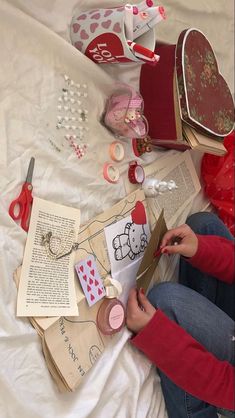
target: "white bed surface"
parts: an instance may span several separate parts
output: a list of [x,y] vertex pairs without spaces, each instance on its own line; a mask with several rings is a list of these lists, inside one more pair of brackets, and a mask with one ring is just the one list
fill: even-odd
[[[116,337],[75,393],[60,394],[47,369],[42,353],[40,340],[27,319],[16,319],[15,311],[17,293],[13,279],[13,272],[22,262],[26,234],[8,215],[8,205],[19,191],[29,159],[33,155],[36,160],[33,182],[35,195],[63,204],[80,208],[82,212],[82,223],[118,201],[125,195],[124,181],[113,187],[102,179],[102,168],[104,161],[108,159],[107,146],[113,139],[109,132],[99,123],[107,94],[112,90],[113,81],[117,76],[137,86],[139,69],[136,65],[100,68],[84,57],[69,44],[69,24],[76,4],[82,10],[105,6],[116,6],[124,1],[85,1],[0,0],[0,35],[1,55],[0,78],[0,169],[1,207],[0,256],[1,275],[0,334],[1,355],[0,360],[1,377],[0,386],[0,416],[4,418],[78,418],[166,418],[166,411],[158,377],[148,360],[127,343],[129,335],[127,331]],[[203,31],[214,47],[222,73],[233,91],[233,2],[229,0],[192,1],[180,0],[163,2],[169,19],[157,27],[157,35],[161,40],[175,42],[181,30],[193,26]],[[55,123],[56,106],[64,72],[75,80],[87,82],[89,91],[87,106],[89,112],[90,126],[88,141],[90,145],[89,156],[78,162],[71,154],[65,157],[49,146],[48,138],[56,135]],[[133,159],[130,146],[126,145],[127,156],[120,169],[124,174],[129,161]],[[192,208],[188,208],[188,212],[199,210],[206,204],[201,194]],[[194,160],[199,173],[201,155],[194,153]]]

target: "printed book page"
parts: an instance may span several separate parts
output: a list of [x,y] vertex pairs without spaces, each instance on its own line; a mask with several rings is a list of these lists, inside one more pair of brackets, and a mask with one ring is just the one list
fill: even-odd
[[33,204],[30,225],[25,250],[19,285],[17,304],[17,316],[41,317],[42,316],[59,316],[64,315],[71,316],[78,315],[78,310],[74,280],[74,252],[65,257],[58,259],[53,259],[48,252],[49,248],[42,244],[43,235],[52,232],[52,238],[50,246],[54,253],[65,252],[70,249],[78,234],[80,223],[80,210],[73,208],[60,205],[35,197]]
[[168,228],[172,228],[175,224],[179,216],[200,191],[201,186],[189,151],[186,151],[177,156],[170,157],[169,159],[165,158],[150,165],[145,168],[145,173],[146,177],[153,177],[166,182],[174,180],[178,188],[170,192],[166,192],[153,198],[147,198],[150,217],[150,223],[155,225],[157,219],[160,215],[162,209],[164,209],[164,217]]
[[[97,360],[112,337],[108,336],[102,335],[96,325],[96,316],[102,300],[89,307],[81,288],[78,278],[76,277],[75,283],[77,295],[77,299],[79,303],[79,316],[69,317],[65,315],[56,321],[44,331],[43,340],[43,350],[46,357],[49,370],[56,381],[60,380],[67,389],[65,390],[74,390],[81,382],[88,371]],[[104,228],[128,217],[135,208],[138,201],[142,202],[147,212],[147,206],[144,192],[138,190],[126,197],[111,208],[102,213],[82,227],[80,229],[77,240],[79,244],[78,250],[75,253],[75,263],[85,259],[90,255],[94,256],[99,272],[103,280],[110,271],[110,264]],[[122,297],[127,296],[127,290],[124,286]],[[136,281],[136,273],[134,277]]]
[[[152,231],[160,214],[162,209],[164,209],[164,217],[168,229],[172,228],[175,224],[180,216],[199,192],[201,188],[200,182],[193,162],[189,150],[181,153],[173,152],[162,157],[144,168],[146,178],[155,178],[162,181],[167,181],[174,180],[178,188],[171,192],[167,192],[157,195],[156,197],[146,198],[149,212],[149,220]],[[125,185],[126,191],[129,192],[134,190],[138,187],[127,181]]]

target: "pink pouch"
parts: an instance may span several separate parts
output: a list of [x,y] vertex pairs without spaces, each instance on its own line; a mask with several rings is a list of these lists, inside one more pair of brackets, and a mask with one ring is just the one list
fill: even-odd
[[104,124],[114,133],[120,136],[131,138],[143,138],[147,136],[148,130],[148,123],[146,118],[144,117],[143,112],[144,104],[142,96],[137,92],[128,86],[124,86],[116,90],[109,98],[107,103],[106,110],[104,118]]

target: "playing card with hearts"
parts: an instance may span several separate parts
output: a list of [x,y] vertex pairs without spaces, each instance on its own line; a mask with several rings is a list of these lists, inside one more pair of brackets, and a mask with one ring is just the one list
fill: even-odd
[[97,302],[105,296],[105,291],[95,260],[94,256],[89,256],[89,257],[79,262],[75,265],[75,269],[87,301],[90,307],[94,305]]

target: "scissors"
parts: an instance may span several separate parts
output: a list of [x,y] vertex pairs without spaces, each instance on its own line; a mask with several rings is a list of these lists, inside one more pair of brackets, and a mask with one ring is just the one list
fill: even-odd
[[34,157],[32,157],[29,164],[26,179],[22,187],[21,192],[17,198],[10,203],[9,209],[9,213],[13,220],[17,220],[21,219],[21,227],[26,231],[28,231],[29,225],[29,221],[33,199],[32,194],[32,190],[33,188],[32,183],[32,179],[35,161]]

